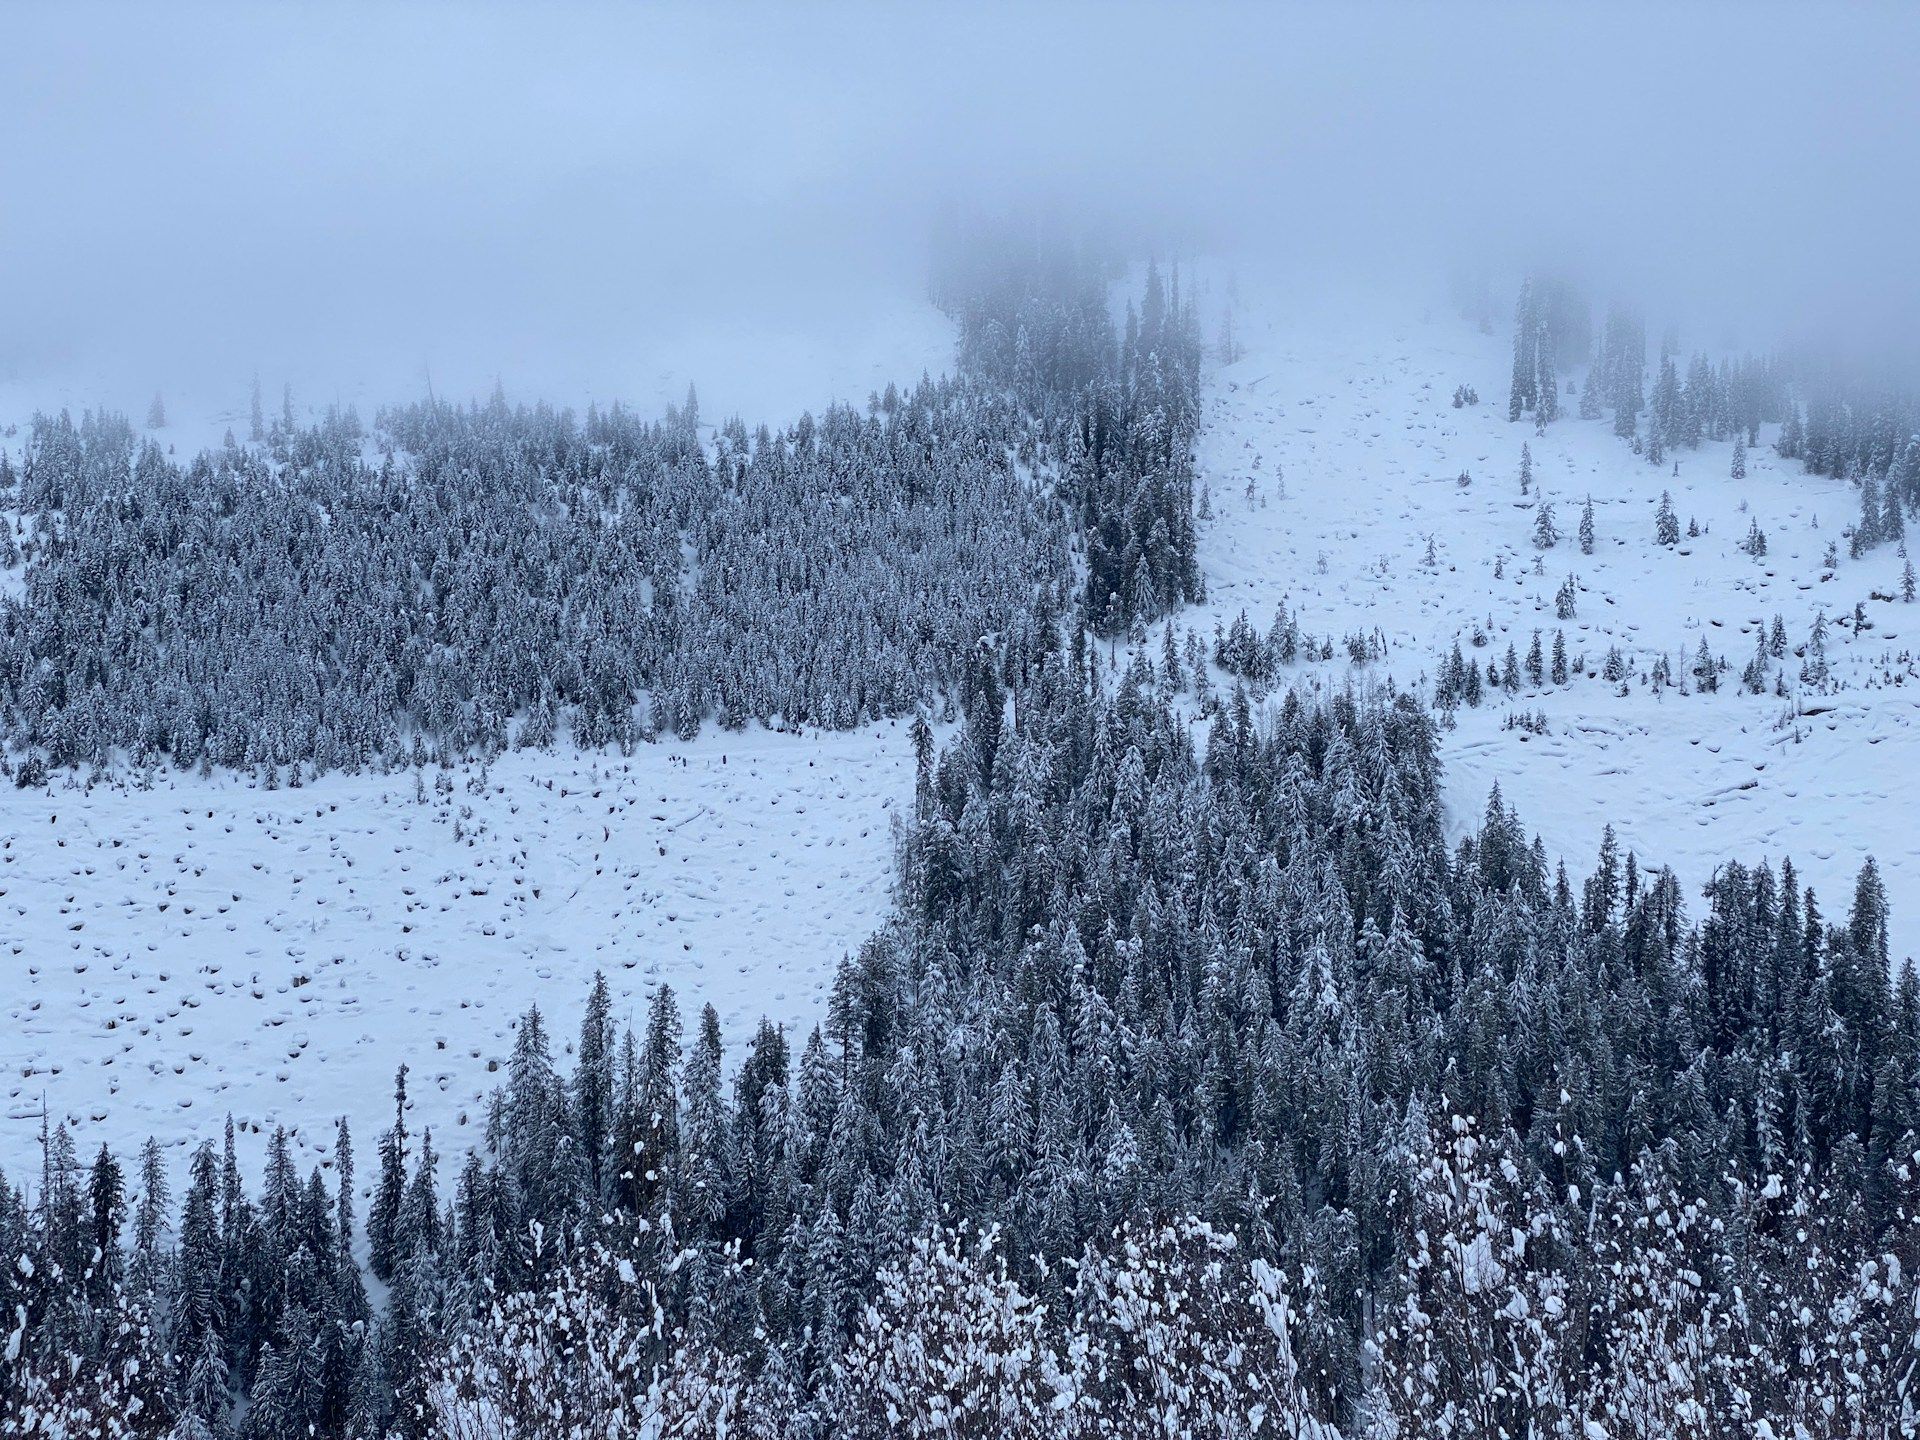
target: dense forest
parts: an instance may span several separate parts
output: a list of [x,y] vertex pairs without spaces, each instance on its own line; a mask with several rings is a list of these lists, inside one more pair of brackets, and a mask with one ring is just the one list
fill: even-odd
[[1191,309],[1154,269],[1121,329],[1108,311],[1106,270],[1087,260],[1019,267],[1020,288],[947,285],[962,336],[958,374],[770,430],[733,419],[704,428],[695,396],[658,422],[609,411],[429,401],[381,412],[369,433],[348,410],[301,429],[288,407],[269,425],[256,398],[254,436],[179,464],[119,416],[36,416],[19,469],[0,458],[1,560],[23,568],[21,590],[0,600],[0,719],[28,780],[51,766],[196,765],[246,768],[267,777],[557,743],[628,747],[665,731],[689,737],[707,722],[845,728],[924,707],[948,713],[981,636],[1023,652],[1060,616],[1082,605],[1105,633],[1146,624],[1196,591],[1190,458],[1201,352]]
[[1290,1435],[1911,1434],[1919,1420],[1920,986],[1889,964],[1885,891],[1871,865],[1833,919],[1788,867],[1725,865],[1693,914],[1674,877],[1606,844],[1582,881],[1552,863],[1495,794],[1477,834],[1450,852],[1440,833],[1435,725],[1410,697],[1283,702],[1262,721],[1236,692],[1196,739],[1174,673],[1138,659],[1115,675],[1079,632],[1030,656],[986,655],[966,674],[963,729],[938,755],[926,740],[894,918],[841,968],[823,1024],[803,1038],[763,1025],[727,1085],[717,1019],[660,988],[641,1034],[616,1034],[598,986],[563,1056],[545,1015],[526,1015],[479,1152],[446,1158],[409,1129],[401,1069],[394,1126],[373,1147],[371,1204],[357,1215],[349,1136],[305,1179],[275,1135],[257,1191],[244,1184],[230,1136],[203,1139],[176,1208],[161,1151],[82,1164],[76,1136],[50,1134],[43,1173],[1,1200],[10,1433],[69,1434],[90,1413],[108,1434],[439,1435]]

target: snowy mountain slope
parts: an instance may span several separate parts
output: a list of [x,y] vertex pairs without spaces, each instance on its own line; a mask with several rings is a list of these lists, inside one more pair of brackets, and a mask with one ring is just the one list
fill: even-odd
[[149,1133],[178,1145],[214,1133],[228,1110],[244,1128],[288,1123],[305,1148],[331,1145],[333,1116],[344,1113],[368,1141],[388,1119],[393,1068],[409,1062],[416,1124],[431,1125],[450,1154],[475,1142],[518,1016],[533,1002],[555,1011],[556,1044],[566,1043],[595,969],[606,972],[619,1019],[644,1020],[645,998],[661,980],[673,984],[690,1023],[704,1002],[716,1005],[729,1044],[743,1042],[762,1015],[802,1028],[819,1018],[837,959],[873,931],[889,904],[890,816],[912,793],[912,755],[904,727],[885,725],[847,733],[712,732],[691,743],[640,747],[633,756],[511,753],[489,769],[400,776],[330,775],[297,789],[261,790],[233,777],[160,776],[152,792],[108,784],[0,794],[0,941],[9,975],[0,1034],[0,1169],[35,1165],[42,1100],[86,1140],[130,1154]]
[[[211,1134],[228,1109],[248,1127],[288,1123],[305,1146],[327,1147],[341,1112],[368,1138],[387,1122],[393,1067],[412,1063],[416,1117],[445,1134],[480,1123],[516,1018],[535,1000],[557,1009],[563,1042],[596,968],[605,970],[624,1019],[662,979],[676,986],[689,1022],[711,1001],[730,1044],[745,1040],[762,1014],[801,1028],[816,1020],[839,955],[864,940],[886,912],[891,870],[889,814],[912,789],[912,756],[903,730],[887,724],[845,734],[741,733],[642,747],[631,756],[514,753],[492,767],[480,795],[463,769],[443,796],[430,767],[419,804],[412,776],[327,776],[300,789],[265,792],[229,775],[205,781],[163,770],[152,793],[116,784],[81,791],[59,775],[48,792],[0,788],[0,1015],[0,1171],[36,1163],[41,1106],[126,1155],[150,1133],[176,1145]],[[712,308],[684,333],[625,336],[617,354],[532,350],[498,374],[513,399],[575,404],[618,399],[655,414],[697,384],[707,418],[785,419],[951,366],[954,325],[922,297],[876,286],[848,304]],[[18,458],[35,409],[121,407],[139,424],[153,390],[123,375],[89,371],[0,374],[0,443]],[[247,432],[249,378],[185,375],[162,387],[169,424],[152,436],[182,457]],[[426,373],[371,370],[343,391],[320,372],[290,377],[299,420],[351,402],[369,423],[380,403],[420,393]],[[439,392],[485,396],[495,371],[434,365]],[[482,1010],[487,1044],[455,1043],[476,1028],[459,1010]],[[265,408],[278,414],[282,375],[262,374]]]
[[[516,754],[441,791],[435,776],[329,776],[292,791],[163,774],[153,792],[108,785],[0,793],[0,941],[12,970],[0,1043],[0,1168],[31,1163],[42,1104],[125,1153],[146,1135],[204,1135],[228,1109],[247,1127],[285,1122],[322,1150],[340,1112],[366,1137],[385,1122],[393,1066],[414,1064],[415,1117],[462,1147],[480,1123],[516,1017],[535,1000],[571,1016],[596,968],[606,971],[623,1016],[666,979],[690,1013],[711,1000],[732,1043],[764,1013],[799,1027],[818,1017],[835,962],[886,913],[890,815],[911,794],[911,754],[902,729],[887,725],[843,735],[723,734],[641,748],[632,757]],[[1283,598],[1339,658],[1295,669],[1296,682],[1425,685],[1456,638],[1482,665],[1559,628],[1590,673],[1617,643],[1640,675],[1660,653],[1683,673],[1703,633],[1737,671],[1776,612],[1797,646],[1821,609],[1838,622],[1862,601],[1873,630],[1829,629],[1836,695],[1767,696],[1652,692],[1584,676],[1462,711],[1443,748],[1454,825],[1473,825],[1494,782],[1555,851],[1584,866],[1611,821],[1626,845],[1700,883],[1721,859],[1791,856],[1835,911],[1866,853],[1878,856],[1893,900],[1896,945],[1920,950],[1920,839],[1908,818],[1920,727],[1908,607],[1869,596],[1896,592],[1899,563],[1890,549],[1822,566],[1856,504],[1850,488],[1753,449],[1745,482],[1728,479],[1727,445],[1679,452],[1680,476],[1636,458],[1605,422],[1506,423],[1507,342],[1407,300],[1300,294],[1241,281],[1234,328],[1246,355],[1211,378],[1200,458],[1212,510],[1200,541],[1209,599],[1178,618],[1207,632],[1245,611],[1261,631]],[[1564,538],[1543,553],[1531,544],[1537,513],[1516,478],[1524,441]],[[1653,513],[1663,488],[1703,532],[1668,551],[1654,544]],[[1386,659],[1354,668],[1338,642],[1350,631],[1379,629]],[[1569,573],[1578,577],[1577,617],[1555,620],[1554,593]],[[1572,537],[1589,494],[1598,538],[1591,556]],[[1764,561],[1737,548],[1752,520],[1769,534]],[[1502,727],[1514,711],[1545,713],[1546,734]],[[1449,397],[1460,383],[1478,387],[1481,405],[1454,409]]]
[[[1656,469],[1612,433],[1610,420],[1561,418],[1538,437],[1530,420],[1506,421],[1509,343],[1416,301],[1318,293],[1241,279],[1234,328],[1245,355],[1212,377],[1199,453],[1213,513],[1200,542],[1209,596],[1190,621],[1230,623],[1243,608],[1262,633],[1283,598],[1309,633],[1333,636],[1337,658],[1306,671],[1317,685],[1361,677],[1426,688],[1455,640],[1482,667],[1564,629],[1570,664],[1584,658],[1585,674],[1464,709],[1442,749],[1453,821],[1461,831],[1478,820],[1493,784],[1574,868],[1589,862],[1609,821],[1641,856],[1673,865],[1693,890],[1725,859],[1792,858],[1832,913],[1845,905],[1864,857],[1876,855],[1893,901],[1896,948],[1920,953],[1920,828],[1912,820],[1920,770],[1920,608],[1878,597],[1898,595],[1901,561],[1889,545],[1850,560],[1842,530],[1858,513],[1857,491],[1774,456],[1764,430],[1742,481],[1730,478],[1730,443],[1678,451]],[[1790,646],[1802,646],[1823,612],[1836,695],[1802,685],[1792,651],[1779,663],[1792,698],[1739,694],[1738,676],[1764,627],[1781,614]],[[1716,693],[1653,692],[1639,680],[1663,653],[1677,678],[1691,669],[1701,638],[1731,665]],[[1379,629],[1387,657],[1355,670],[1339,641],[1350,631]],[[1671,492],[1683,537],[1671,550],[1655,544],[1655,513],[1663,490]],[[1561,539],[1546,551],[1533,546],[1539,494],[1548,498]],[[1607,651],[1617,644],[1632,673],[1628,695],[1598,676]],[[1556,620],[1555,593],[1570,574],[1577,578],[1576,618]],[[1586,498],[1594,508],[1595,553],[1582,554],[1575,534]],[[1502,728],[1512,712],[1544,712],[1548,734]],[[1531,446],[1536,492],[1523,498],[1518,480],[1523,443]],[[1764,559],[1739,548],[1754,522],[1769,538]],[[1479,405],[1453,408],[1455,386],[1477,387]],[[1856,635],[1848,628],[1857,602],[1872,627]],[[1829,543],[1839,546],[1837,567],[1822,564]],[[1471,646],[1476,624],[1490,643]]]

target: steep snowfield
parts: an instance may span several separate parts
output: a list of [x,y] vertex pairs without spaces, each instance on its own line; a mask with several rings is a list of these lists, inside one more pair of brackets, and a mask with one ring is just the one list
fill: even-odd
[[[1217,372],[1208,389],[1200,455],[1214,514],[1200,545],[1210,595],[1195,620],[1229,622],[1243,607],[1263,634],[1282,597],[1311,632],[1334,637],[1337,659],[1318,667],[1311,683],[1344,683],[1353,671],[1340,642],[1349,631],[1380,629],[1388,654],[1359,673],[1423,688],[1456,638],[1483,669],[1512,643],[1523,661],[1535,628],[1549,651],[1557,627],[1591,676],[1465,710],[1443,746],[1451,820],[1460,831],[1477,822],[1493,785],[1576,871],[1589,865],[1608,821],[1642,858],[1670,864],[1694,890],[1721,860],[1791,857],[1832,914],[1844,911],[1860,863],[1876,855],[1893,902],[1896,947],[1920,953],[1920,674],[1914,666],[1920,607],[1870,597],[1897,595],[1901,562],[1889,545],[1851,561],[1842,531],[1858,514],[1857,491],[1775,457],[1765,428],[1742,482],[1730,478],[1731,443],[1679,451],[1656,469],[1612,434],[1610,420],[1578,421],[1574,395],[1545,435],[1505,418],[1510,339],[1479,334],[1444,307],[1241,281],[1234,326],[1245,357]],[[1838,695],[1786,699],[1737,693],[1759,627],[1782,614],[1790,646],[1802,646],[1822,610]],[[1701,636],[1732,664],[1716,694],[1652,693],[1638,679],[1664,651],[1677,676],[1690,671]],[[1518,477],[1524,441],[1563,538],[1546,552],[1534,549],[1535,498],[1522,498]],[[1662,491],[1670,490],[1684,536],[1672,550],[1655,544],[1654,515]],[[1619,645],[1636,676],[1625,696],[1597,675],[1610,646]],[[1555,620],[1555,592],[1570,573],[1578,578],[1577,619]],[[1593,497],[1596,550],[1582,555],[1576,536],[1582,503]],[[1545,713],[1548,734],[1502,728],[1511,711]],[[1769,554],[1756,560],[1738,548],[1754,520],[1767,535]],[[1478,407],[1452,408],[1460,384],[1478,388]],[[1848,623],[1860,601],[1872,628],[1854,636]],[[1788,653],[1785,679],[1798,692],[1799,661]],[[1820,563],[1831,541],[1841,552],[1832,572]],[[1471,647],[1476,622],[1491,643]],[[1423,566],[1430,537],[1437,564]]]
[[487,771],[411,776],[329,776],[300,788],[264,791],[232,778],[160,777],[153,791],[103,785],[0,794],[0,955],[9,978],[0,1007],[0,1168],[16,1174],[35,1163],[42,1099],[89,1150],[104,1140],[125,1155],[150,1133],[172,1142],[215,1136],[227,1111],[246,1129],[287,1123],[305,1147],[331,1145],[333,1116],[345,1113],[366,1145],[388,1120],[393,1067],[411,1063],[416,1125],[431,1125],[449,1154],[475,1142],[518,1016],[533,1002],[553,1011],[556,1048],[569,1044],[594,970],[606,973],[620,1019],[644,1023],[646,998],[661,980],[673,984],[690,1027],[701,1003],[714,1003],[730,1044],[745,1041],[761,1015],[802,1028],[819,1018],[837,959],[874,930],[890,900],[891,815],[912,794],[912,755],[903,726],[883,725],[848,734],[718,733],[620,756],[510,754]]

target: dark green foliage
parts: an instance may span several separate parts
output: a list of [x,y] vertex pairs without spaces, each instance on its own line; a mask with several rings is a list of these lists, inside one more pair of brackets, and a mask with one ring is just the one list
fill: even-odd
[[[1788,1315],[1890,1247],[1910,1246],[1908,1164],[1920,1118],[1920,994],[1909,970],[1893,981],[1884,884],[1869,865],[1842,924],[1827,924],[1790,867],[1723,865],[1692,924],[1672,873],[1644,870],[1607,835],[1591,877],[1576,888],[1495,792],[1478,831],[1449,851],[1443,835],[1434,722],[1413,700],[1284,702],[1260,719],[1241,693],[1200,743],[1143,664],[1109,690],[1078,643],[1037,663],[1008,704],[989,665],[975,680],[966,728],[934,761],[902,852],[896,917],[841,967],[823,1025],[800,1045],[764,1024],[725,1086],[722,1040],[710,1007],[683,1054],[677,1002],[658,991],[641,1035],[618,1040],[593,996],[574,1082],[555,1074],[541,1014],[525,1017],[483,1151],[464,1158],[443,1211],[430,1136],[388,1135],[369,1233],[383,1236],[386,1311],[372,1327],[325,1176],[296,1177],[284,1134],[271,1137],[257,1203],[209,1145],[196,1152],[175,1246],[143,1197],[120,1271],[161,1275],[169,1413],[224,1425],[245,1393],[261,1435],[342,1434],[371,1415],[409,1435],[425,1424],[425,1368],[490,1293],[546,1284],[589,1239],[611,1244],[653,1282],[669,1329],[804,1389],[824,1382],[881,1267],[930,1230],[962,1221],[997,1229],[1014,1278],[1054,1314],[1071,1314],[1071,1259],[1127,1223],[1193,1214],[1292,1275],[1313,1275],[1313,1323],[1293,1332],[1301,1372],[1350,1421],[1374,1340],[1394,1365],[1479,1323],[1467,1301],[1416,1335],[1395,1319],[1434,1234],[1406,1206],[1436,1174],[1429,1126],[1471,1114],[1507,1169],[1471,1182],[1547,1239],[1505,1261],[1535,1296],[1615,1295],[1600,1265],[1625,1244],[1651,1263],[1695,1265],[1710,1306],[1744,1293]],[[1823,1271],[1796,1241],[1669,1252],[1621,1238],[1621,1185],[1680,1195],[1706,1233],[1746,1234],[1759,1193],[1824,1194]],[[0,1191],[0,1238],[37,1257],[84,1250],[126,1206],[109,1156],[81,1187],[70,1143],[53,1132],[43,1193],[24,1209]],[[1590,1398],[1604,1395],[1617,1348],[1605,1316],[1552,1332]],[[101,1341],[42,1298],[29,1302],[28,1354],[93,1353]],[[1756,1413],[1785,1413],[1807,1375],[1789,1357],[1754,1381]]]

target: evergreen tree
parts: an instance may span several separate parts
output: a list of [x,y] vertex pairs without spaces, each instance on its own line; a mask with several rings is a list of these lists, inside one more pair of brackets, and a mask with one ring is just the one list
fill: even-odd
[[1536,509],[1532,540],[1536,549],[1544,550],[1552,548],[1557,544],[1559,536],[1554,520],[1551,505],[1543,498]]
[[407,1157],[406,1100],[406,1079],[408,1068],[403,1062],[395,1072],[395,1123],[382,1137],[379,1148],[379,1174],[367,1219],[367,1233],[371,1268],[375,1276],[383,1281],[391,1280],[398,1253],[396,1230],[404,1200]]
[[[574,1126],[586,1162],[590,1192],[596,1197],[604,1193],[604,1172],[613,1130],[615,1042],[610,996],[604,976],[597,970],[582,1022],[573,1083]],[[697,403],[689,390],[689,410]]]

